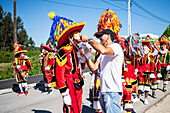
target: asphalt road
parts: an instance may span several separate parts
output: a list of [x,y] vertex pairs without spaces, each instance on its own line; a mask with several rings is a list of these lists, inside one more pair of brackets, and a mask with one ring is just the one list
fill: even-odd
[[[16,79],[11,79],[7,80],[0,80],[0,90],[4,89],[11,88],[15,87],[17,84]],[[27,83],[30,84],[35,83],[39,83],[37,82],[43,81],[43,75],[41,74],[38,75],[30,76],[29,75]],[[86,73],[84,72],[89,72],[89,68],[87,67],[86,67],[83,72]]]
[[[31,84],[29,84],[29,92],[28,96],[22,95],[24,96],[17,96],[18,92],[18,87],[14,85],[12,88],[2,89],[0,91],[0,113],[62,113],[62,98],[58,90],[54,90],[53,94],[50,94],[50,95],[42,93],[43,88],[43,84],[40,80],[39,82]],[[138,113],[169,113],[170,99],[170,95],[169,97],[170,91],[170,84],[168,84],[167,88],[168,92],[163,92],[162,89],[163,85],[162,80],[159,86],[159,89],[156,91],[157,97],[156,99],[152,98],[150,94],[149,97],[149,104],[144,106],[143,101],[144,97],[142,96],[140,97],[142,101],[136,102],[134,102],[134,110]],[[83,87],[83,106],[82,113],[94,113],[94,109],[92,109],[92,105],[90,101],[89,100],[89,91],[91,76],[88,71],[85,74],[85,84]],[[126,113],[124,110],[122,113]]]
[[[42,83],[38,83],[31,85],[34,87],[30,87],[28,96],[23,95],[21,96],[17,96],[18,92],[14,92],[3,94],[0,95],[0,113],[62,113],[62,98],[59,92],[59,90],[53,90],[53,94],[46,94],[42,93],[43,87],[44,86],[40,85]],[[95,111],[90,107],[91,104],[88,98],[88,91],[89,91],[91,75],[89,73],[85,73],[85,78],[86,76],[85,83],[85,84],[83,88],[83,109],[82,113],[91,113]]]

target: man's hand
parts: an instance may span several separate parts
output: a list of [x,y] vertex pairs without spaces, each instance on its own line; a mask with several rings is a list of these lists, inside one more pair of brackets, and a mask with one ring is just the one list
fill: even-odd
[[87,42],[88,40],[89,38],[90,40],[90,37],[86,35],[81,35],[80,38],[82,42]]

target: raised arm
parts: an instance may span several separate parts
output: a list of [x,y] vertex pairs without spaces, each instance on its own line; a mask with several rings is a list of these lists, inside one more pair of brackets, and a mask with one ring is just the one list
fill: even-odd
[[[88,36],[86,35],[81,35],[81,40],[84,42],[89,42],[90,45],[98,52],[102,54],[109,54],[114,55],[114,53],[113,49],[109,47],[105,47],[101,44],[97,42]],[[89,40],[91,41],[88,41]]]

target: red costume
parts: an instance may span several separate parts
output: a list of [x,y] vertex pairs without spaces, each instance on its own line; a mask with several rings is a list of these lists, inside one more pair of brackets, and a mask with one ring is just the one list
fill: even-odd
[[30,57],[28,57],[23,53],[27,52],[27,50],[21,49],[20,45],[19,45],[17,41],[14,46],[14,54],[15,58],[13,63],[13,67],[15,70],[15,75],[16,79],[19,84],[20,92],[18,95],[18,96],[22,94],[24,94],[23,87],[25,88],[25,94],[28,95],[27,80],[28,76],[28,72],[31,68],[31,64],[29,58]]
[[[134,34],[130,36],[126,39],[126,41],[124,37],[119,37],[118,42],[119,40],[119,43],[123,49],[124,51],[124,65],[122,73],[123,89],[123,93],[122,102],[124,105],[125,110],[128,112],[128,113],[133,111],[133,104],[132,97],[134,97],[136,96],[137,88],[137,78],[135,72],[135,60],[138,55],[137,56],[137,51],[141,50],[140,49],[139,40],[140,42],[138,35],[139,34]],[[135,43],[130,43],[130,42],[134,42]],[[133,50],[132,48],[133,46]],[[137,48],[138,46],[138,50]]]
[[54,62],[55,64],[54,54],[51,49],[51,48],[46,45],[41,45],[41,47],[43,47],[47,52],[46,51],[43,58],[42,69],[44,78],[45,92],[49,91],[48,92],[49,94],[52,90],[51,86],[52,78],[54,75]]
[[69,42],[69,39],[74,31],[76,31],[81,32],[81,31],[85,24],[84,22],[78,23],[76,23],[69,19],[63,17],[55,16],[53,12],[52,12],[49,14],[50,18],[54,20],[53,24],[51,28],[50,39],[51,43],[54,43],[52,42],[57,41],[57,46],[59,49],[56,54],[55,73],[57,85],[61,94],[62,94],[64,103],[63,110],[64,113],[80,113],[82,108],[82,87],[84,84],[83,78],[82,76],[83,74],[81,73],[82,71],[85,67],[85,63],[81,63],[80,57],[78,55],[78,50],[76,45],[72,46]]
[[150,51],[150,40],[142,40],[143,48],[144,46],[148,49],[146,51],[144,48],[144,56],[138,60],[137,64],[138,74],[138,93],[137,97],[138,95],[138,99],[140,95],[143,90],[144,90],[145,94],[145,97],[144,104],[148,104],[148,94],[150,90],[150,78],[155,78],[154,73],[154,61],[153,63],[152,57],[153,57],[151,52]]

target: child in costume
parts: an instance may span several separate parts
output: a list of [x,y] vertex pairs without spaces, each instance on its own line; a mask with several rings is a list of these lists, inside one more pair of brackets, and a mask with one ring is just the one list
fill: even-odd
[[[168,40],[163,34],[163,36],[159,38],[160,44],[161,51],[160,49],[159,53],[161,68],[161,73],[163,80],[163,90],[164,92],[167,91],[166,86],[168,83],[168,72],[170,69],[170,51],[169,53],[168,48],[167,44]],[[160,76],[158,79],[158,84],[160,81]]]
[[52,11],[49,15],[53,22],[50,33],[50,42],[57,41],[57,46],[59,49],[56,54],[55,70],[55,74],[58,88],[63,98],[63,112],[66,113],[80,113],[82,109],[82,87],[84,83],[83,79],[83,75],[82,71],[85,67],[85,63],[83,59],[80,55],[79,49],[78,46],[80,39],[80,33],[83,28],[85,24],[85,22],[76,23],[69,19],[64,17],[56,16]]
[[152,53],[150,51],[151,47],[150,46],[150,40],[141,40],[143,47],[144,52],[144,56],[143,57],[139,59],[137,66],[138,72],[138,91],[137,98],[138,96],[137,101],[141,100],[139,98],[142,91],[144,90],[145,93],[144,104],[148,104],[148,96],[150,89],[150,78],[155,78],[154,71],[154,62],[152,60]]
[[16,81],[18,82],[20,90],[20,93],[17,95],[19,96],[24,94],[25,91],[25,95],[28,95],[28,88],[27,84],[28,72],[31,68],[31,64],[28,56],[25,55],[25,52],[27,52],[27,50],[23,49],[22,50],[20,46],[22,46],[18,44],[18,41],[16,41],[14,47],[14,56],[15,58],[13,64],[13,68],[15,69],[15,73]]
[[42,68],[44,79],[45,92],[48,92],[48,94],[52,93],[52,89],[51,84],[52,78],[54,74],[54,62],[55,64],[54,53],[53,54],[52,50],[49,46],[45,45],[41,45],[41,47],[42,47],[46,50],[43,50],[44,56],[42,60]]

